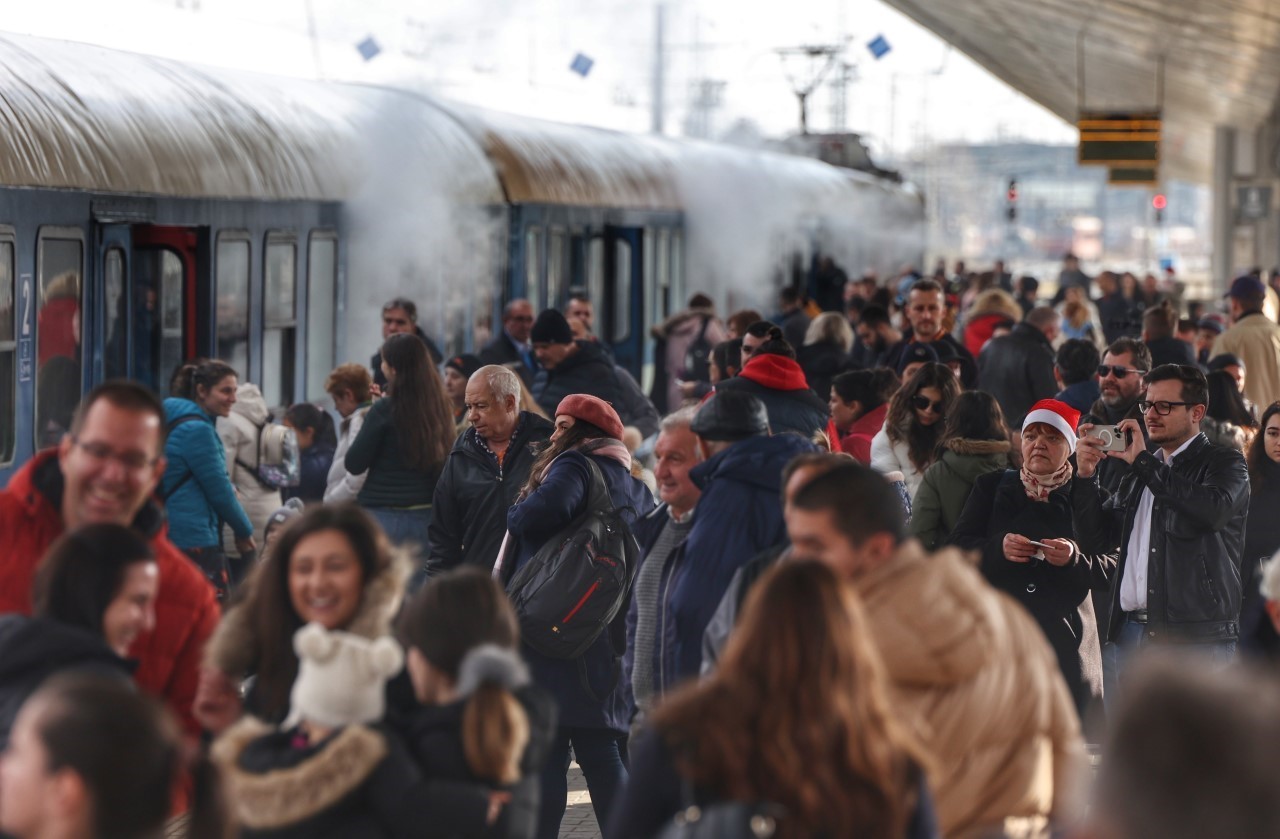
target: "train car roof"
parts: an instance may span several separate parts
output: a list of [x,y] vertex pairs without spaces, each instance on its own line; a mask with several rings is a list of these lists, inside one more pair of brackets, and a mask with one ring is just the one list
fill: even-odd
[[371,170],[384,165],[389,146],[398,154],[420,154],[436,161],[448,182],[436,185],[483,202],[501,201],[501,192],[480,147],[455,121],[424,105],[405,108],[405,97],[391,90],[324,83],[203,67],[84,44],[0,33],[0,133],[7,148],[0,158],[0,185],[164,196],[342,201],[357,196]]

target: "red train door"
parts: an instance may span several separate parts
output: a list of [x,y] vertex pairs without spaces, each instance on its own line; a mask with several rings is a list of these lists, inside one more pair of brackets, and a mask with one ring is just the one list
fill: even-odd
[[169,376],[183,361],[198,356],[197,333],[197,230],[193,228],[134,225],[131,230],[132,246],[131,282],[132,316],[131,323],[132,375],[162,393],[167,392]]

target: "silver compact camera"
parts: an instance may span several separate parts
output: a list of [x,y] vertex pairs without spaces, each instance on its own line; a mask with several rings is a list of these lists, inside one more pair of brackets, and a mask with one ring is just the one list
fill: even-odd
[[1087,432],[1088,436],[1102,441],[1102,452],[1124,452],[1128,446],[1127,433],[1117,427],[1107,426],[1100,426],[1091,429]]

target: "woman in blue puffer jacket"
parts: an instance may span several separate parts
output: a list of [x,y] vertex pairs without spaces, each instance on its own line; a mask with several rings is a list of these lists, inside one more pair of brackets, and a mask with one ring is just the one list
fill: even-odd
[[[521,648],[536,685],[554,696],[559,707],[559,723],[541,778],[541,802],[537,839],[556,838],[566,806],[570,746],[587,780],[597,821],[603,829],[613,802],[619,795],[627,776],[622,746],[629,729],[629,691],[621,675],[621,651],[615,643],[619,635],[625,636],[625,609],[578,659],[556,659],[541,654],[525,643]],[[624,426],[610,404],[590,395],[576,394],[564,398],[556,409],[555,428],[548,447],[532,465],[529,483],[507,517],[508,537],[502,549],[498,576],[505,583],[554,536],[585,512],[592,485],[588,458],[599,467],[612,502],[630,525],[655,506],[647,486],[632,474],[630,453],[620,439]]]
[[237,498],[226,468],[224,447],[216,431],[216,417],[227,417],[236,400],[237,374],[231,367],[217,360],[198,359],[177,369],[170,383],[171,397],[164,400],[167,432],[165,452],[167,463],[160,489],[168,517],[169,538],[197,564],[217,590],[220,601],[226,597],[230,584],[230,569],[221,542],[221,523],[226,523],[235,533],[237,550],[243,555],[252,555],[256,548],[252,525]]

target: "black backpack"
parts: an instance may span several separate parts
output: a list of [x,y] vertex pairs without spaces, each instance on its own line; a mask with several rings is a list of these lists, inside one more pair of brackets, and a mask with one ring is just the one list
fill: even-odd
[[544,544],[510,580],[506,589],[520,621],[521,638],[540,654],[557,659],[574,659],[582,655],[610,625],[626,601],[639,557],[639,547],[629,526],[614,507],[600,467],[587,456],[591,480],[585,512]]
[[697,336],[686,351],[684,362],[684,381],[705,382],[710,381],[710,363],[713,346],[706,336],[711,317],[707,315],[701,315],[701,326]]

